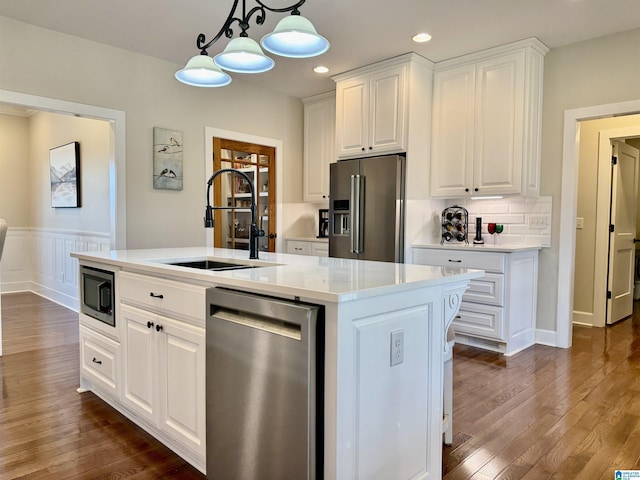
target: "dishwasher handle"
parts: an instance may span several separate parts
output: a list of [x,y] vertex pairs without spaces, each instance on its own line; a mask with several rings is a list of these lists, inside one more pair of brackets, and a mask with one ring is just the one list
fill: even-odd
[[282,320],[255,315],[250,313],[227,309],[218,307],[212,313],[212,318],[226,321],[278,335],[296,340],[302,340],[302,330],[301,325]]
[[270,297],[263,295],[216,287],[207,290],[207,302],[209,315],[213,317],[219,312],[224,310],[228,313],[237,314],[259,320],[258,323],[263,322],[282,323],[283,320],[303,330],[307,328],[311,320],[318,318],[319,306]]

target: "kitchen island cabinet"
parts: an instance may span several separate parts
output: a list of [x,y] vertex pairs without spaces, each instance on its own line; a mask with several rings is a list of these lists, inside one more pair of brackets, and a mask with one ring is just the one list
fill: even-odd
[[[443,358],[446,330],[457,310],[469,281],[482,276],[483,272],[462,268],[443,270],[438,267],[359,261],[261,252],[261,260],[251,261],[254,268],[214,272],[169,265],[187,259],[203,258],[248,263],[244,251],[207,248],[137,250],[71,254],[80,260],[118,270],[120,303],[116,328],[123,329],[128,323],[132,329],[146,333],[152,330],[148,325],[166,325],[163,309],[183,328],[196,329],[198,320],[189,313],[176,312],[170,295],[158,300],[147,293],[139,297],[126,299],[135,288],[144,291],[143,285],[152,285],[157,296],[157,285],[164,283],[188,294],[210,287],[218,286],[323,306],[325,318],[324,377],[324,436],[323,440],[324,478],[328,480],[350,480],[363,477],[372,480],[441,479],[443,368]],[[188,456],[183,445],[157,426],[157,416],[139,413],[122,401],[101,394],[101,387],[82,377],[80,381],[204,472],[204,456]],[[143,381],[159,357],[162,341],[140,334],[141,353],[135,352],[136,363],[153,359],[139,370],[125,355],[123,370]],[[195,386],[204,381],[205,374],[199,370],[197,356],[185,355],[193,360],[182,362],[176,372],[191,375]],[[403,357],[400,363],[392,357],[391,334],[404,332]],[[157,387],[159,398],[181,394],[182,383],[160,383]],[[155,366],[156,376],[163,377],[164,366]],[[205,398],[196,387],[197,406]],[[204,301],[199,307],[203,319],[207,308]],[[126,353],[129,339],[121,333]],[[123,278],[136,279],[129,286]],[[190,420],[204,426],[203,419]],[[153,403],[154,394],[144,394]]]

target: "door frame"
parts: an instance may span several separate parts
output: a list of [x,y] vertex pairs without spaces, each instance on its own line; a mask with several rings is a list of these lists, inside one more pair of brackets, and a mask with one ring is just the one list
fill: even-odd
[[555,343],[557,347],[566,348],[572,347],[572,328],[575,254],[577,201],[579,146],[580,138],[580,121],[615,116],[636,114],[640,113],[640,99],[631,101],[565,110],[564,114],[562,176],[560,208],[557,293],[556,316],[556,333]]
[[640,126],[633,126],[613,129],[601,130],[599,134],[598,177],[598,184],[596,196],[596,220],[594,274],[593,327],[604,327],[606,323],[606,317],[607,301],[606,294],[608,286],[608,261],[610,232],[609,234],[611,191],[612,187],[611,170],[612,141],[640,135]]
[[[282,194],[283,176],[282,140],[257,136],[240,132],[230,131],[212,127],[205,127],[205,179],[203,182],[203,191],[206,191],[206,181],[210,178],[213,173],[213,146],[212,142],[214,137],[268,146],[275,148],[276,176],[276,230],[277,234],[275,252],[283,252],[283,246]],[[206,237],[205,240],[205,245],[209,246],[213,245],[213,229],[204,229]]]
[[20,105],[37,110],[63,114],[70,114],[81,117],[108,121],[111,129],[109,168],[109,193],[110,243],[111,249],[126,249],[126,156],[125,139],[125,112],[96,106],[21,93],[0,89],[0,102],[10,103]]

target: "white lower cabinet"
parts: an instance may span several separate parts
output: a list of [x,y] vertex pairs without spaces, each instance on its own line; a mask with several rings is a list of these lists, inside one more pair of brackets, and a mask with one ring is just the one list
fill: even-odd
[[120,393],[120,343],[92,330],[81,324],[79,328],[80,350],[80,364],[81,376],[92,383],[92,385],[99,388],[101,392],[105,393],[110,396],[118,398]]
[[154,313],[126,305],[121,305],[120,313],[124,328],[124,363],[122,400],[126,407],[156,426],[184,447],[204,457],[205,453],[205,336],[204,329]]
[[470,280],[468,289],[464,293],[459,311],[452,323],[456,337],[456,342],[512,355],[534,344],[535,340],[537,298],[538,248],[500,252],[483,250],[481,246],[475,251],[472,246],[463,250],[437,246],[421,248],[413,248],[413,263],[446,267],[459,267],[485,270],[485,277]]
[[323,257],[329,257],[328,242],[319,242],[311,240],[287,240],[286,245],[286,253],[290,254],[305,255],[309,255]]

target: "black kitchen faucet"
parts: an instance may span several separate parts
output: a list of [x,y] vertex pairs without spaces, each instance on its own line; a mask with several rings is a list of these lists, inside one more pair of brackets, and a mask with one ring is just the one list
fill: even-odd
[[214,180],[219,174],[226,173],[236,174],[242,176],[248,183],[251,196],[251,222],[249,234],[249,241],[250,259],[258,259],[258,239],[266,234],[263,230],[258,228],[256,221],[257,219],[257,206],[254,185],[250,177],[245,173],[239,170],[231,168],[226,168],[215,171],[207,182],[207,189],[206,198],[207,202],[204,220],[204,224],[205,228],[214,228],[213,210],[231,210],[244,207],[230,206],[212,206],[210,202],[210,198],[211,188]]

